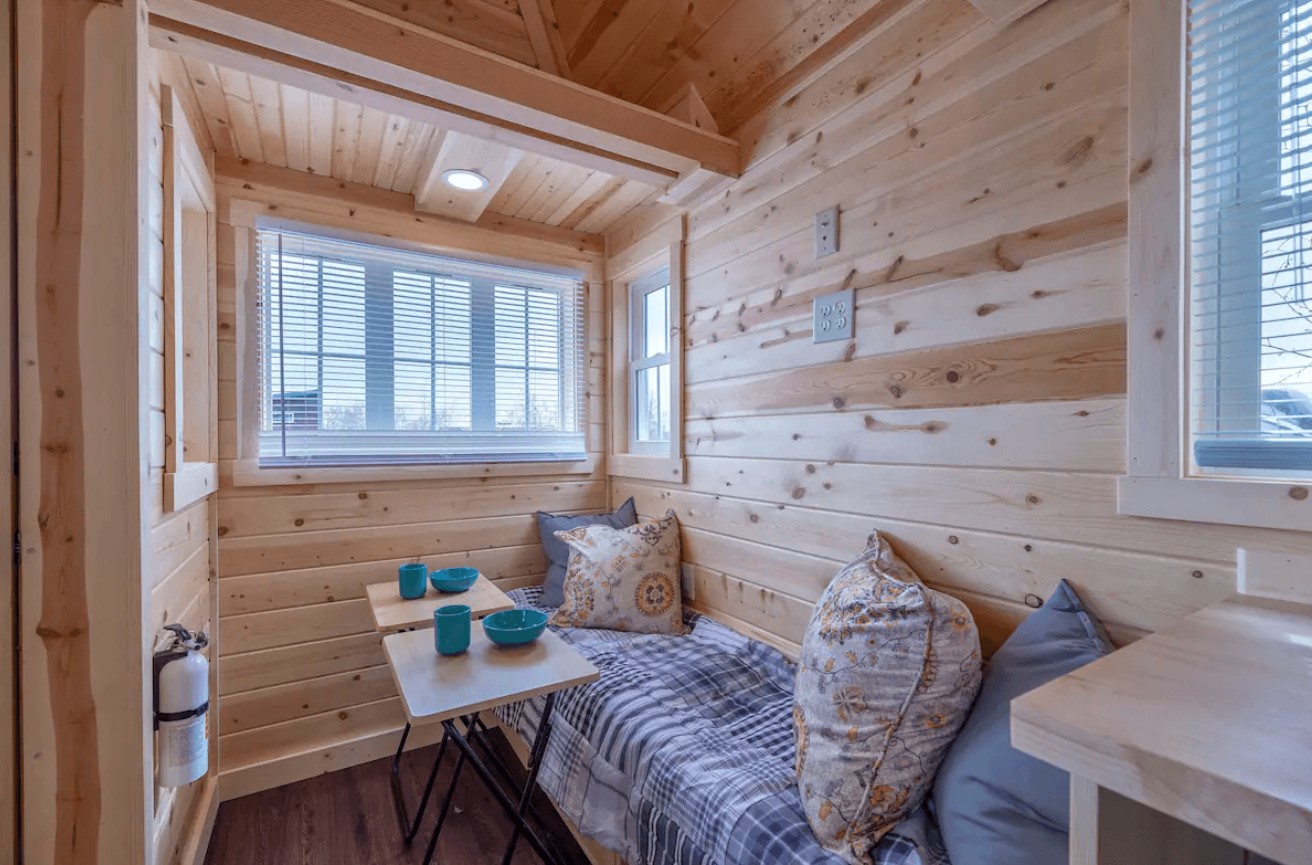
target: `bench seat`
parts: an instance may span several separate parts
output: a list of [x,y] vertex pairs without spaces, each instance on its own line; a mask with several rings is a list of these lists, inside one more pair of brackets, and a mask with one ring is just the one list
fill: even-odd
[[[792,709],[794,667],[782,654],[707,617],[688,614],[688,636],[636,634],[586,629],[560,629],[556,631],[601,669],[600,681],[559,695],[539,783],[581,834],[620,854],[630,865],[842,865],[842,861],[818,846],[805,819],[795,781]],[[923,808],[882,840],[873,865],[948,865],[937,831]],[[540,698],[500,709],[500,722],[531,741],[544,701]],[[539,588],[512,591],[516,604],[541,609]]]

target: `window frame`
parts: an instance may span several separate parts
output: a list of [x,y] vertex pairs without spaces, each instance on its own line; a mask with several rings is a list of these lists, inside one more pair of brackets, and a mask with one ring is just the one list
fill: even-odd
[[[610,383],[611,424],[607,474],[614,477],[682,483],[686,480],[686,463],[683,452],[683,380],[682,371],[684,347],[684,220],[680,215],[648,234],[646,238],[609,262],[611,269]],[[669,327],[667,349],[669,370],[670,432],[669,442],[636,442],[635,363],[637,321],[632,314],[634,298],[669,284],[667,312]],[[657,359],[647,359],[647,365],[654,365]]]
[[[673,291],[670,285],[669,268],[665,266],[654,272],[628,284],[629,346],[628,384],[629,424],[629,453],[666,455],[669,450],[669,440],[643,440],[638,438],[639,422],[638,375],[646,370],[670,366],[671,355],[669,339],[671,308],[670,297]],[[661,289],[666,290],[666,319],[664,325],[667,332],[666,350],[655,355],[644,356],[647,329],[646,298]],[[665,395],[673,415],[672,386],[669,394]]]
[[[364,243],[378,243],[378,237],[318,220],[318,216],[303,211],[293,218],[261,216],[264,206],[234,197],[229,204],[229,224],[233,233],[236,300],[236,413],[235,458],[225,465],[225,482],[235,486],[268,486],[365,481],[370,482],[594,474],[601,462],[587,432],[590,421],[584,416],[585,452],[583,459],[404,463],[373,463],[354,465],[260,466],[260,373],[259,356],[262,334],[256,307],[260,295],[257,242],[260,229],[281,229]],[[577,271],[584,291],[582,344],[588,345],[599,298],[597,291],[599,271],[595,265],[534,262],[403,238],[402,247],[423,254],[469,258],[476,261],[522,268],[545,267],[555,272]],[[387,234],[384,245],[398,245],[398,235]],[[586,360],[578,375],[589,375]]]
[[217,393],[216,278],[216,193],[209,167],[171,87],[161,85],[163,187],[163,290],[162,323],[164,342],[164,464],[162,506],[165,511],[177,511],[218,491],[218,412]]
[[1186,29],[1184,0],[1142,0],[1130,6],[1130,66],[1128,254],[1129,314],[1127,324],[1127,473],[1118,481],[1118,512],[1122,515],[1304,531],[1312,531],[1312,476],[1277,479],[1199,473],[1191,462],[1189,412],[1191,319],[1189,305],[1188,191]]

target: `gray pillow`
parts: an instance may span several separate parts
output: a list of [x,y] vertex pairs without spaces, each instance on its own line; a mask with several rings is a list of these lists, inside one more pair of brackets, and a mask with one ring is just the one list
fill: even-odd
[[1043,607],[1031,614],[991,658],[972,713],[947,753],[937,775],[933,796],[940,829],[953,865],[1051,865],[1068,861],[1069,774],[1011,747],[1009,712],[1011,700],[1111,652],[1114,648],[1101,624],[1086,610],[1071,586],[1063,580]]
[[536,513],[541,540],[549,565],[541,601],[543,605],[555,607],[564,603],[563,590],[570,550],[567,544],[556,537],[555,532],[586,526],[603,525],[618,529],[630,527],[638,524],[634,499],[630,498],[612,513],[595,515],[557,515],[540,511]]

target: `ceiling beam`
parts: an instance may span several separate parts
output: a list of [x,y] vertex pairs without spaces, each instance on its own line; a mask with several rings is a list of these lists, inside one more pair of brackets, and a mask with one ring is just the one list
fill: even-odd
[[970,0],[971,4],[984,14],[998,29],[1005,27],[1026,14],[1044,4],[1047,0]]
[[[151,7],[152,44],[184,53],[200,53],[215,63],[259,65],[258,71],[238,65],[234,68],[304,87],[308,81],[342,99],[384,98],[421,105],[429,123],[593,167],[599,158],[630,170],[612,172],[626,177],[637,171],[664,177],[663,186],[676,176],[699,170],[735,177],[739,170],[739,148],[735,141],[533,68],[509,60],[346,0],[156,0]],[[561,156],[562,146],[582,156]]]
[[538,69],[567,79],[571,77],[568,62],[568,57],[555,15],[553,0],[519,0],[520,13],[524,23],[529,41],[536,57]]
[[[445,134],[436,147],[431,147],[417,178],[414,189],[415,209],[469,222],[477,221],[522,156],[524,152],[463,134],[451,132]],[[442,179],[443,171],[461,169],[476,171],[488,180],[488,186],[479,191],[469,191],[452,188]]]

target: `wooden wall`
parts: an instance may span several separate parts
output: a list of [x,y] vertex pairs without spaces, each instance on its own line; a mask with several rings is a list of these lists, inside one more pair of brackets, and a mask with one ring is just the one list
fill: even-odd
[[[244,226],[252,212],[320,222],[374,234],[407,233],[411,240],[447,246],[457,234],[441,220],[403,209],[407,196],[335,183],[326,197],[313,177],[286,171],[245,172],[240,179],[220,175],[219,277],[220,391],[219,599],[222,782],[224,799],[382,756],[394,750],[404,718],[365,599],[366,584],[394,580],[398,563],[417,559],[434,567],[470,564],[506,588],[539,582],[546,568],[533,516],[534,511],[593,511],[606,505],[606,481],[599,472],[550,476],[490,476],[392,482],[365,481],[278,486],[234,486],[231,465],[237,453],[237,259],[248,251],[252,233]],[[536,253],[589,271],[598,262],[600,245],[587,241],[581,253],[576,236],[552,230],[532,239],[464,224],[459,239],[522,258]],[[589,430],[589,451],[598,457],[604,446],[604,412],[599,408],[605,352],[601,284],[597,282],[589,317],[591,417],[599,421]]]
[[149,860],[154,809],[150,763],[148,629],[149,589],[143,565],[149,520],[141,489],[146,466],[147,389],[138,350],[145,337],[146,275],[150,269],[143,229],[149,199],[145,151],[148,147],[146,13],[141,2],[88,3],[83,0],[19,0],[14,4],[17,89],[18,374],[22,552],[19,633],[21,656],[21,860],[29,865],[135,865]]
[[[1235,590],[1235,545],[1292,551],[1306,548],[1306,535],[1118,517],[1115,484],[1125,468],[1127,12],[1117,0],[1055,0],[1000,32],[965,0],[914,0],[811,82],[743,125],[738,133],[754,158],[739,182],[688,217],[685,386],[687,485],[664,485],[615,479],[612,502],[633,495],[646,516],[673,506],[684,524],[685,559],[693,565],[697,604],[798,641],[814,599],[875,526],[882,529],[925,579],[968,600],[994,642],[1052,591],[1059,577],[1071,580],[1120,639],[1134,638]],[[812,345],[811,298],[845,286],[857,290],[856,340]],[[812,214],[836,203],[841,207],[841,252],[817,261],[812,254]],[[666,214],[655,208],[609,235],[612,257],[649,233]]]
[[[148,261],[147,335],[140,354],[148,388],[149,472],[142,493],[150,511],[150,539],[142,558],[149,594],[148,644],[164,625],[177,622],[192,630],[214,631],[212,603],[213,532],[211,498],[202,499],[174,512],[163,510],[163,477],[165,462],[165,398],[164,233],[165,229],[163,137],[161,103],[163,83],[174,83],[163,74],[162,54],[151,51],[150,63],[147,135],[149,143],[148,202]],[[155,788],[153,852],[156,865],[193,862],[198,847],[202,855],[217,804],[217,743],[213,723],[218,707],[212,703],[210,773],[199,781],[179,788]],[[196,121],[176,118],[175,123]]]

